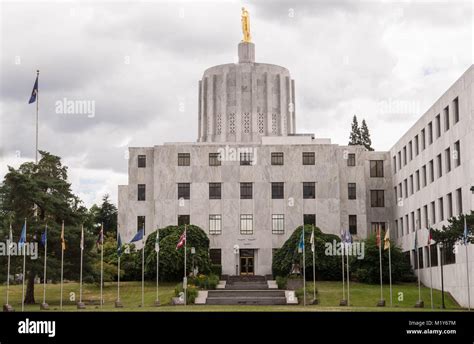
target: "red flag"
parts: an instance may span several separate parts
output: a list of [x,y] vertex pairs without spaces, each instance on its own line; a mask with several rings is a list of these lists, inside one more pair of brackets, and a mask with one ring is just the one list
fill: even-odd
[[177,244],[176,249],[177,250],[183,246],[185,244],[186,240],[186,231],[184,231],[182,235],[181,235]]

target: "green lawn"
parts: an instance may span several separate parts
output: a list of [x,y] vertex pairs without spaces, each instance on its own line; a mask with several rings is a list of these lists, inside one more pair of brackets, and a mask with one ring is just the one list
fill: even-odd
[[[117,293],[117,283],[106,283],[104,290],[104,303],[103,310],[110,311],[419,311],[414,306],[418,296],[418,288],[416,283],[393,285],[393,307],[390,307],[388,287],[384,287],[384,295],[387,307],[383,308],[375,307],[380,295],[380,287],[376,285],[371,285],[356,283],[351,283],[350,288],[351,294],[350,299],[351,307],[338,307],[339,301],[342,295],[341,282],[316,282],[319,293],[320,304],[303,307],[302,305],[280,306],[207,306],[203,305],[179,306],[169,305],[174,293],[175,283],[164,283],[160,285],[160,299],[162,306],[158,307],[153,306],[156,296],[155,284],[151,282],[145,284],[145,307],[140,307],[141,299],[141,282],[121,282],[121,298],[124,308],[120,309],[113,308]],[[63,311],[76,311],[76,303],[79,297],[79,283],[64,283],[64,290]],[[86,311],[100,311],[100,307],[96,305],[87,305],[90,300],[98,302],[100,295],[100,288],[96,285],[86,284],[83,288],[83,300],[86,302]],[[47,286],[46,300],[52,310],[59,310],[60,290],[60,284],[52,284]],[[21,285],[10,286],[10,302],[17,312],[21,310],[21,299],[22,289]],[[35,285],[35,291],[36,305],[26,305],[25,310],[30,311],[39,311],[39,305],[42,301],[43,289],[42,285]],[[422,298],[425,303],[425,311],[431,311],[430,296],[430,289],[422,287]],[[449,295],[445,294],[446,309],[450,311],[462,310]],[[440,310],[441,300],[441,292],[433,290],[435,311]],[[308,302],[312,297],[312,283],[307,283],[308,293]],[[3,304],[6,291],[6,287],[2,284],[0,291]],[[76,301],[70,301],[70,293],[75,293]],[[403,293],[403,300],[398,301],[399,293]]]

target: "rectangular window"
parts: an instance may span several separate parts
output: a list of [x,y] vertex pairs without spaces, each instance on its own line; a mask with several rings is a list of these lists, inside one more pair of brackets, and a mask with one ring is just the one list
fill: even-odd
[[284,165],[284,157],[283,152],[272,152],[271,155],[271,165]]
[[453,206],[452,193],[449,193],[447,196],[447,219],[451,219],[449,218],[453,217]]
[[422,129],[421,134],[421,147],[422,151],[425,150],[426,146],[426,134],[425,129]]
[[190,215],[178,215],[177,222],[178,220],[178,226],[187,225],[191,224],[190,223]]
[[178,153],[178,166],[190,166],[190,153]]
[[209,166],[221,166],[221,162],[220,153],[209,153]]
[[450,148],[447,148],[445,151],[445,159],[446,169],[446,173],[449,173],[451,170],[451,153]]
[[419,207],[417,210],[417,229],[420,230],[422,225],[421,222],[422,218],[421,220],[421,210]]
[[145,235],[145,221],[146,217],[144,216],[137,216],[137,232],[141,230],[143,230]]
[[450,126],[449,109],[449,106],[447,106],[444,110],[444,121],[445,123],[444,130],[447,131],[449,130]]
[[403,161],[404,167],[407,163],[407,148],[405,145],[403,148]]
[[371,196],[371,207],[384,207],[384,190],[370,190]]
[[350,166],[351,167],[356,165],[356,157],[355,153],[349,153],[348,156],[347,162],[347,166]]
[[444,221],[444,206],[443,197],[440,197],[438,200],[439,217],[440,222],[441,221]]
[[441,124],[440,115],[439,113],[436,117],[436,138],[439,138],[441,135]]
[[453,151],[454,163],[455,167],[457,167],[461,165],[461,154],[460,145],[460,141],[456,141],[454,145],[454,153]]
[[411,215],[411,231],[414,232],[416,228],[415,223],[415,212],[411,212],[410,217]]
[[284,197],[284,183],[282,182],[273,182],[271,183],[272,191],[272,199],[283,199]]
[[435,179],[434,172],[434,163],[432,159],[429,163],[430,177],[430,183],[434,182],[434,177]]
[[222,265],[222,258],[221,249],[210,249],[209,252],[209,257],[212,265]]
[[460,122],[459,121],[459,102],[458,98],[455,98],[453,101],[453,109],[454,123]]
[[415,156],[418,156],[419,154],[419,139],[418,135],[416,135],[414,141]]
[[442,158],[440,153],[437,157],[438,173],[438,178],[442,177],[443,173],[442,168]]
[[402,183],[399,183],[398,190],[399,188],[399,198],[403,198],[403,194]]
[[138,191],[137,189],[138,197],[138,201],[145,201],[146,199],[146,185],[144,184],[138,184]]
[[408,234],[410,230],[409,221],[409,215],[407,215],[409,214],[405,215],[405,222],[406,234]]
[[416,190],[419,191],[421,187],[420,176],[420,172],[418,169],[415,174],[416,176]]
[[189,200],[190,198],[190,183],[178,183],[178,199],[182,199]]
[[433,245],[433,244],[429,246],[429,248],[431,252],[431,266],[434,267],[438,266],[438,254],[437,245]]
[[433,142],[433,125],[431,121],[428,125],[428,142],[430,146]]
[[426,166],[425,164],[422,168],[422,173],[423,187],[426,187],[427,183],[427,171]]
[[400,230],[399,232],[401,237],[402,236],[404,235],[403,217],[402,216],[399,220]]
[[370,163],[370,177],[384,177],[384,172],[383,165],[384,161],[382,160],[371,160]]
[[461,215],[463,211],[462,196],[462,189],[460,188],[456,190],[457,207],[457,211],[458,215]]
[[423,247],[419,247],[418,250],[419,266],[420,270],[421,269],[424,267],[423,262]]
[[444,265],[455,264],[456,262],[456,254],[455,254],[453,245],[452,244],[448,246],[442,249],[441,249],[443,257],[443,263]]
[[138,155],[137,160],[138,164],[138,168],[146,168],[146,155]]
[[273,214],[272,217],[272,233],[275,234],[284,234],[284,215],[282,214]]
[[221,183],[209,183],[209,199],[221,199]]
[[356,183],[348,183],[348,199],[351,200],[355,200],[356,198]]
[[429,227],[429,220],[428,207],[426,204],[423,208],[424,212],[424,227],[427,228]]
[[413,158],[413,146],[412,141],[410,141],[408,147],[408,152],[409,160],[411,161]]
[[350,234],[355,235],[357,235],[357,215],[349,215],[349,230]]
[[316,226],[316,215],[314,214],[305,214],[303,215],[304,225],[311,225]]
[[401,168],[401,153],[399,150],[398,155],[398,170],[402,169]]
[[[384,232],[386,228],[385,222],[371,222],[371,234],[376,233],[379,228],[380,228],[382,232]],[[382,239],[383,241],[383,238]]]
[[395,174],[397,172],[396,161],[396,157],[394,154],[393,159],[393,173]]
[[410,195],[413,195],[414,191],[414,182],[413,175],[410,175]]
[[249,182],[242,182],[244,183],[240,183],[240,199],[252,199],[253,195],[253,188],[252,186],[253,184]]
[[222,218],[221,214],[211,214],[213,215],[209,215],[209,234],[216,235],[221,234],[222,232]]
[[435,201],[432,201],[431,204],[431,225],[435,224],[436,222],[436,212]]
[[240,165],[243,166],[249,166],[253,164],[253,153],[249,152],[242,153],[241,151],[240,156]]
[[408,181],[406,178],[404,181],[404,190],[405,198],[409,197],[408,196]]
[[303,165],[315,165],[315,152],[303,152],[302,155]]
[[315,182],[303,182],[303,198],[306,199],[315,199]]
[[253,215],[251,214],[241,214],[240,217],[240,234],[245,235],[252,235],[253,233]]

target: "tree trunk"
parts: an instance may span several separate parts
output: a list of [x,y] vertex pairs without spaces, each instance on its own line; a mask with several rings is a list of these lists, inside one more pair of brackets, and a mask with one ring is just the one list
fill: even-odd
[[34,289],[35,272],[30,271],[28,274],[27,282],[27,286],[25,296],[25,301],[24,299],[25,304],[35,304]]

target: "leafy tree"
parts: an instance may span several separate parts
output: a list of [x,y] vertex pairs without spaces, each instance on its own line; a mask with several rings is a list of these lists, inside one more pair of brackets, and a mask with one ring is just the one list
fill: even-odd
[[348,145],[359,145],[363,144],[362,141],[361,130],[358,123],[357,116],[355,115],[354,114],[351,126],[351,130]]
[[[64,279],[75,279],[79,276],[80,240],[80,224],[87,219],[87,209],[80,205],[81,200],[71,192],[71,185],[67,180],[67,167],[62,165],[60,158],[44,151],[40,151],[41,158],[37,164],[30,162],[23,163],[17,170],[8,166],[8,171],[0,188],[0,218],[2,225],[1,237],[8,238],[9,224],[12,224],[14,240],[18,241],[23,223],[27,219],[27,242],[39,242],[46,223],[48,226],[48,278],[55,280],[59,279],[60,271],[61,246],[60,241],[61,224],[63,220],[65,224],[66,250],[64,254]],[[35,303],[34,294],[34,280],[37,275],[42,276],[44,251],[43,247],[39,244],[39,259],[27,258],[26,266],[27,270],[25,303],[30,304]],[[94,253],[86,249],[84,253],[84,274],[89,274],[94,278],[91,263],[94,258]],[[17,274],[22,272],[22,256],[12,256],[11,265],[11,274]],[[85,247],[92,247],[94,240],[91,233],[86,228],[85,235]],[[6,279],[6,266],[1,266],[0,271]]]
[[462,214],[457,217],[452,217],[448,219],[449,226],[443,226],[441,230],[437,229],[432,229],[432,239],[437,243],[442,243],[444,247],[449,248],[453,247],[457,243],[462,243],[464,236],[464,220],[465,218],[468,230],[468,236],[467,241],[470,243],[474,243],[474,214],[472,211],[471,214]]
[[361,142],[362,146],[363,144],[367,150],[371,151],[375,150],[371,147],[372,143],[368,127],[366,123],[365,119],[363,119],[362,124],[360,130]]
[[[317,227],[315,227],[315,267],[316,279],[321,280],[338,280],[340,277],[341,265],[341,261],[339,256],[325,254],[326,248],[325,246],[327,242],[331,243],[340,241],[338,236],[331,234],[325,234]],[[294,263],[298,263],[303,269],[302,260],[302,253],[298,253],[298,245],[300,241],[303,227],[299,226],[281,248],[277,250],[273,258],[272,269],[274,276],[288,276]],[[312,264],[313,264],[310,240],[312,230],[312,226],[306,224],[305,229],[305,256],[306,278],[311,280],[313,271]]]
[[102,199],[102,203],[100,207],[94,204],[91,208],[90,213],[97,228],[104,224],[105,234],[115,238],[117,231],[117,208],[114,204],[110,202],[108,194],[105,194]]

